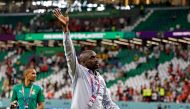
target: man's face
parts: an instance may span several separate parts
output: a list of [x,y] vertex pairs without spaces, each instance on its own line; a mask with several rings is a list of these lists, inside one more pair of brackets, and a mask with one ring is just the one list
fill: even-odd
[[30,69],[29,71],[28,69],[27,75],[26,75],[28,80],[32,81],[33,83],[36,79],[36,71],[34,69]]
[[87,68],[91,70],[95,70],[99,68],[99,65],[98,60],[96,56],[96,53],[93,51],[89,52],[88,51],[85,61],[85,65]]

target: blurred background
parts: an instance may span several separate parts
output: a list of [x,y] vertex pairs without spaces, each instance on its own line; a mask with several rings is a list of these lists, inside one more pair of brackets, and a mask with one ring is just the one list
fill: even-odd
[[75,47],[77,56],[84,50],[91,49],[97,52],[100,64],[99,71],[104,78],[112,98],[119,106],[122,109],[190,109],[190,19],[190,0],[0,0],[0,109],[9,109],[11,90],[15,84],[22,82],[23,70],[27,67],[34,67],[37,71],[37,79],[36,83],[43,86],[46,99],[45,105],[46,109],[70,109],[72,95],[71,80],[68,73],[62,41],[62,32],[61,27],[52,14],[52,10],[56,8],[61,8],[63,14],[70,5],[71,9],[69,14],[70,18],[70,24],[69,26]]

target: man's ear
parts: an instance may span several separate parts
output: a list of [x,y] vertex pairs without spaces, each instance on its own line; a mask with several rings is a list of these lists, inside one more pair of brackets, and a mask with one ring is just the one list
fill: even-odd
[[86,63],[82,61],[79,63],[84,66],[85,66]]
[[24,76],[25,79],[27,77],[28,73],[24,73],[23,77]]
[[86,61],[83,60],[79,62],[81,65],[86,66]]

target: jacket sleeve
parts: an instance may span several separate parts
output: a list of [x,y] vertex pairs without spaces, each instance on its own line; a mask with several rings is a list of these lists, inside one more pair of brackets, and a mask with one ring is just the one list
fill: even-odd
[[73,81],[74,77],[78,76],[77,72],[78,74],[79,72],[78,73],[77,68],[79,65],[76,54],[74,48],[70,35],[70,34],[71,33],[68,32],[64,33],[63,43],[65,52],[65,56],[66,56],[67,63],[69,74],[71,77]]
[[104,83],[105,85],[103,97],[103,101],[102,104],[103,102],[103,107],[106,109],[120,109],[112,100],[110,94],[109,95],[108,90],[106,86],[105,81]]

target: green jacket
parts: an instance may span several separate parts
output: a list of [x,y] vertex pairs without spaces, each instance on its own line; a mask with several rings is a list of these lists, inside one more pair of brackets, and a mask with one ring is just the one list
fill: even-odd
[[[35,109],[37,108],[37,104],[41,102],[44,102],[45,100],[44,93],[43,95],[43,90],[41,86],[34,84],[30,84],[29,86],[25,86],[22,82],[21,84],[15,85],[13,89],[13,93],[11,98],[11,102],[17,100],[19,105],[19,109],[25,109],[25,104],[29,103],[28,104],[28,109]],[[23,98],[23,94],[24,92],[24,96]],[[30,98],[29,96],[30,94]]]

